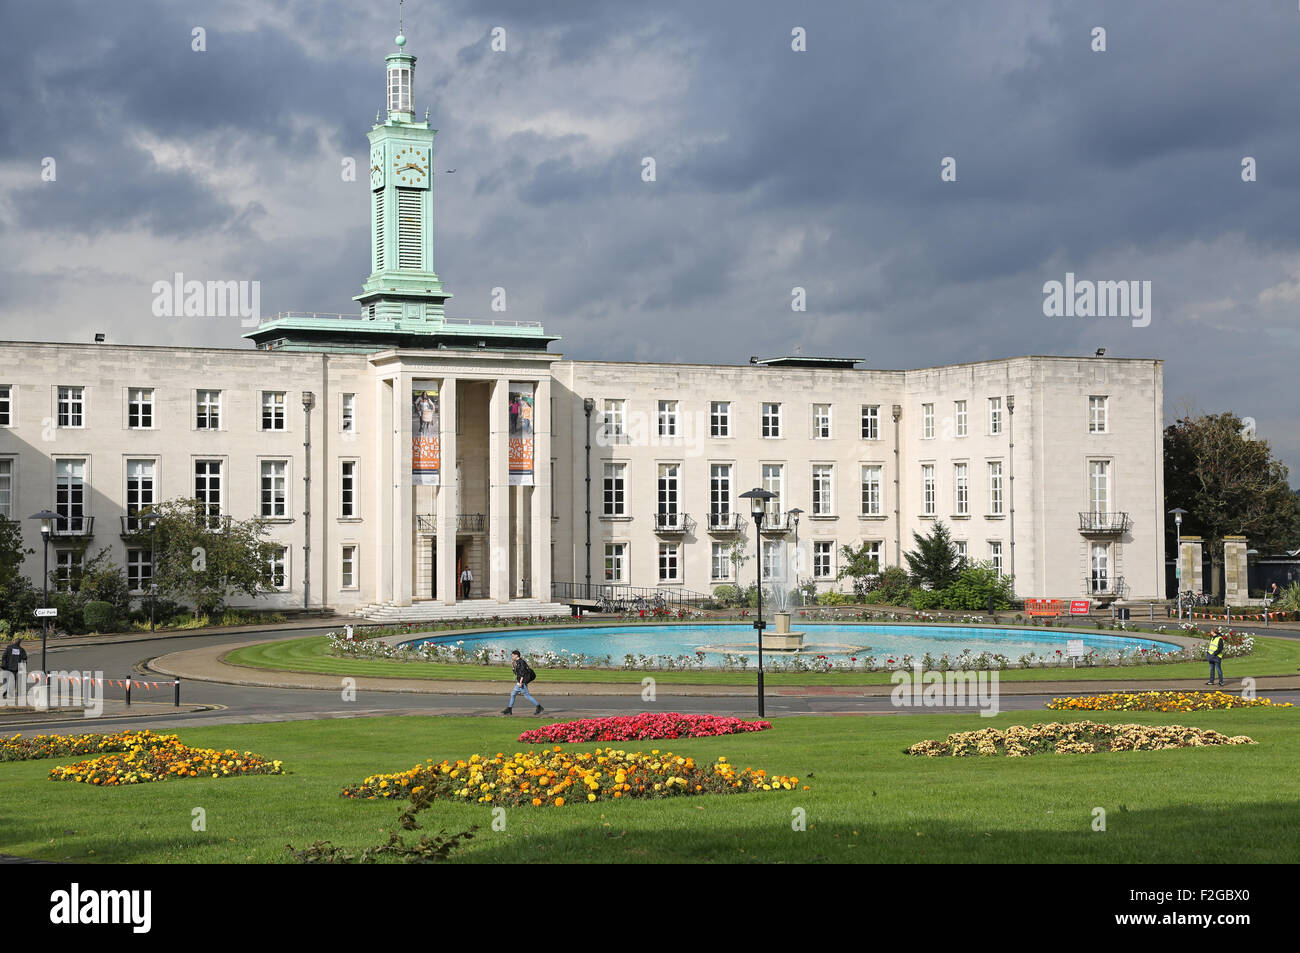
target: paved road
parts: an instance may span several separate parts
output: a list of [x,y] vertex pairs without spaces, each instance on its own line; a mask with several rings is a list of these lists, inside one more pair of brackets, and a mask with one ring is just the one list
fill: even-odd
[[[393,715],[465,715],[496,716],[508,696],[509,678],[504,676],[501,695],[440,695],[358,690],[356,700],[345,702],[339,691],[258,687],[190,681],[183,682],[183,708],[171,712],[161,705],[171,694],[134,692],[132,700],[149,702],[126,713],[118,703],[107,706],[104,717],[94,720],[95,727],[168,729],[184,725],[220,724]],[[161,678],[142,667],[152,657],[190,649],[247,642],[256,636],[241,632],[65,645],[50,643],[49,669],[103,671],[106,678]],[[757,716],[756,697],[674,696],[672,685],[661,685],[655,702],[643,701],[639,685],[629,685],[627,695],[547,695],[544,682],[535,692],[546,707],[545,717],[581,717],[657,710]],[[887,695],[783,695],[770,688],[764,713],[771,716],[819,714],[865,715],[906,712],[934,712],[933,708],[896,708]],[[9,714],[0,709],[0,731],[23,732],[85,730],[93,721],[80,716],[64,717]],[[1010,694],[1004,690],[998,702],[1002,710],[1042,710],[1053,694]],[[1300,691],[1269,691],[1270,698],[1300,704]],[[514,718],[521,722],[532,721],[528,705],[519,705]],[[301,631],[265,634],[267,638],[299,636]],[[107,699],[118,700],[121,688],[108,688]],[[946,710],[977,711],[974,706]],[[199,705],[212,707],[202,711],[191,710]]]

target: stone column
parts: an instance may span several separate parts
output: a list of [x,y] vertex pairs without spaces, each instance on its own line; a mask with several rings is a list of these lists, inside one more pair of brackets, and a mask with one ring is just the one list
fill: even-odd
[[1248,581],[1247,541],[1246,536],[1224,536],[1224,600],[1226,605],[1233,606],[1246,605],[1249,596]]
[[394,454],[395,460],[393,486],[394,501],[390,543],[393,555],[394,589],[394,602],[399,606],[411,606],[413,593],[413,571],[414,525],[413,490],[411,470],[413,375],[400,372],[394,381]]
[[1182,536],[1179,557],[1179,563],[1181,571],[1180,585],[1184,594],[1193,593],[1204,590],[1204,586],[1202,562],[1202,538],[1198,536]]
[[509,584],[510,504],[508,463],[509,459],[508,378],[493,381],[489,410],[489,504],[488,527],[488,598],[504,603],[510,600]]
[[534,486],[528,491],[531,495],[531,559],[530,589],[532,598],[545,602],[551,600],[551,546],[552,532],[551,491],[553,476],[551,466],[551,380],[549,375],[537,381],[534,415]]
[[[443,377],[439,396],[440,428],[440,484],[437,490],[436,505],[437,555],[437,593],[439,603],[450,605],[457,602],[459,581],[456,569],[456,544],[458,517],[457,500],[457,436],[456,432],[457,404],[456,377]],[[476,586],[481,585],[482,581],[476,580]]]

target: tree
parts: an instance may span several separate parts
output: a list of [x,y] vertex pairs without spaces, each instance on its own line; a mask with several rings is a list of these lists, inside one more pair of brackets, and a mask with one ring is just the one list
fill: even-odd
[[913,578],[935,590],[945,589],[957,580],[962,562],[947,528],[941,521],[936,521],[928,536],[924,537],[914,531],[913,536],[917,551],[904,554]]
[[[1297,521],[1297,498],[1288,485],[1288,468],[1273,456],[1268,441],[1245,436],[1242,419],[1231,413],[1183,416],[1164,431],[1164,480],[1166,509],[1181,508],[1187,511],[1182,528],[1183,535],[1200,535],[1211,556],[1211,591],[1222,594],[1223,538],[1228,535],[1245,535],[1253,547],[1265,551],[1283,548]],[[1175,550],[1175,521],[1166,519],[1166,552]]]
[[850,545],[842,545],[840,555],[840,569],[836,579],[852,578],[855,596],[860,599],[864,597],[869,585],[869,580],[880,572],[879,561],[870,545],[864,542],[856,548]]
[[38,603],[37,591],[30,581],[21,571],[25,556],[34,554],[35,549],[23,549],[21,525],[16,521],[0,516],[0,620],[8,623],[11,629],[29,628],[34,624],[33,612]]
[[209,517],[201,500],[178,499],[164,503],[154,509],[159,515],[156,530],[156,561],[153,578],[160,592],[194,605],[196,617],[204,613],[210,614],[223,605],[228,596],[239,593],[255,597],[267,592],[269,563],[278,547],[265,538],[266,526],[260,519],[238,521],[229,516]]

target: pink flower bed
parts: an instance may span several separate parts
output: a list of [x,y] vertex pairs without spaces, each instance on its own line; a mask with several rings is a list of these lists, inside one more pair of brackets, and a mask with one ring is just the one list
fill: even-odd
[[671,713],[645,713],[633,716],[617,716],[558,723],[523,732],[517,741],[528,743],[611,741],[625,741],[703,737],[760,731],[772,727],[769,721],[744,721],[732,717]]

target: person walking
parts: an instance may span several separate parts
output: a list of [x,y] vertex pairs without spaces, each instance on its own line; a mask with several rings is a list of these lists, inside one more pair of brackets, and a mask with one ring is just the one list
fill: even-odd
[[1208,685],[1214,685],[1216,669],[1218,673],[1218,685],[1223,687],[1224,683],[1221,661],[1225,645],[1224,638],[1217,628],[1211,631],[1211,638],[1207,646],[1207,657],[1210,667],[1209,679]]
[[533,715],[539,715],[544,711],[543,707],[528,691],[527,685],[536,678],[536,674],[522,657],[518,650],[513,650],[511,654],[512,658],[512,667],[516,682],[511,694],[509,702],[506,708],[502,710],[501,715],[512,715],[512,710],[515,699],[521,693],[536,706]]
[[462,599],[468,599],[470,594],[473,580],[471,571],[467,565],[461,573],[460,577],[461,593]]
[[3,658],[0,662],[0,668],[5,672],[9,673],[9,677],[0,677],[0,693],[8,694],[10,685],[13,685],[14,697],[18,697],[18,691],[20,674],[27,660],[27,654],[19,639],[15,639],[12,643],[4,649]]

